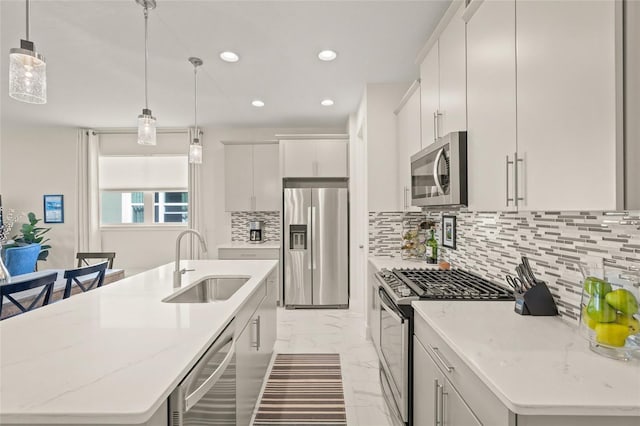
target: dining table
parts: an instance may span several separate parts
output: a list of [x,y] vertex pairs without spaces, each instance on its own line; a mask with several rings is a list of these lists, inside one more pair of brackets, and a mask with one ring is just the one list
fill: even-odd
[[[57,274],[57,278],[54,284],[51,297],[49,303],[54,303],[62,300],[66,284],[64,277],[65,269],[48,269],[37,271],[30,273],[18,275],[10,278],[10,283],[0,284],[0,286],[9,284],[13,284],[45,276],[55,272]],[[17,301],[24,305],[28,305],[40,292],[42,288],[36,288],[17,293],[12,295]],[[125,273],[124,269],[106,269],[103,286],[120,280],[125,277]],[[8,300],[3,300],[2,314],[0,320],[12,316],[21,312],[18,307]],[[89,283],[97,276],[97,272],[77,278],[82,283]],[[72,286],[71,296],[83,291],[76,285]]]

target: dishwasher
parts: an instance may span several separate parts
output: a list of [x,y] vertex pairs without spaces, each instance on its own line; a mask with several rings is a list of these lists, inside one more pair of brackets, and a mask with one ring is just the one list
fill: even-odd
[[174,426],[219,425],[236,425],[236,360],[234,334],[235,329],[234,321],[231,321],[220,335],[169,397],[169,425]]

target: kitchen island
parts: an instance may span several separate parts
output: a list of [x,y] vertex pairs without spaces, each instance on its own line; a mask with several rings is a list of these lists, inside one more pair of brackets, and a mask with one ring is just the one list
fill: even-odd
[[555,426],[592,425],[640,425],[640,360],[625,362],[609,359],[590,351],[587,341],[580,336],[577,329],[558,317],[537,317],[516,315],[512,302],[438,301],[418,301],[412,303],[415,312],[414,359],[416,368],[414,405],[417,409],[417,418],[433,419],[434,415],[469,419],[468,424]]
[[278,262],[271,260],[234,261],[214,260],[198,261],[183,261],[181,267],[192,270],[182,275],[182,289],[211,276],[245,277],[249,280],[229,298],[211,303],[166,303],[162,300],[177,291],[173,287],[173,263],[130,277],[115,283],[4,321],[0,322],[0,424],[84,424],[167,424],[166,399],[244,305],[277,268]]

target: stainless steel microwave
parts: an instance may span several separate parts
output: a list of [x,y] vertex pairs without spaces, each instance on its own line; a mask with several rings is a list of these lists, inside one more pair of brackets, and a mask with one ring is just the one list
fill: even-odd
[[468,201],[467,190],[467,132],[453,132],[438,139],[432,144],[411,156],[411,183],[412,205],[423,207],[467,206]]

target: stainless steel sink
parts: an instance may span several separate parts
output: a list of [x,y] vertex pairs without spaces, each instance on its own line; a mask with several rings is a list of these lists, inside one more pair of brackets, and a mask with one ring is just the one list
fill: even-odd
[[169,296],[162,301],[166,303],[209,303],[228,299],[250,279],[246,277],[210,277],[195,283]]

